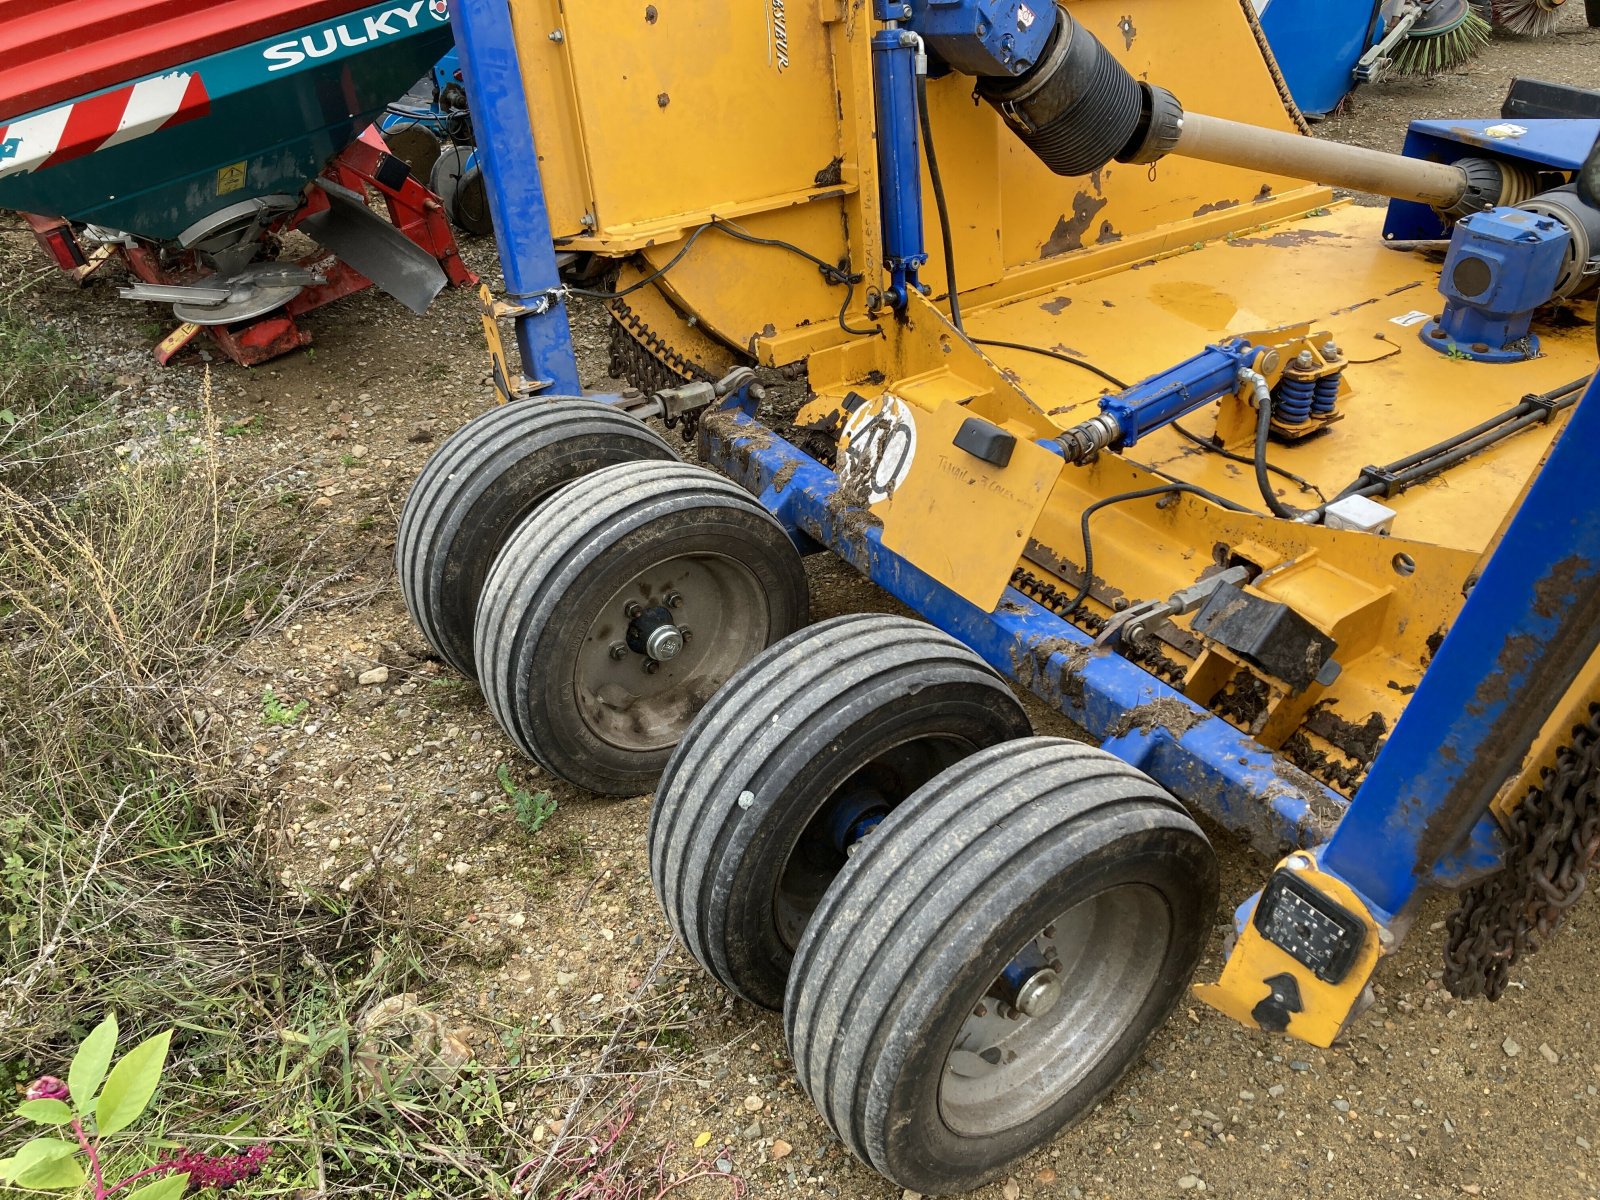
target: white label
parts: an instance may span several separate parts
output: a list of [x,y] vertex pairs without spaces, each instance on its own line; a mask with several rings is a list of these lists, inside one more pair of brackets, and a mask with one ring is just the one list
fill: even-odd
[[1036,15],[1026,4],[1019,5],[1017,17],[1018,27],[1022,30],[1027,30],[1031,28],[1035,21]]
[[1421,311],[1415,310],[1391,319],[1391,323],[1405,327],[1411,327],[1430,319],[1432,314]]
[[867,505],[875,505],[889,498],[908,475],[915,457],[917,441],[916,425],[909,407],[897,397],[886,393],[880,402],[863,405],[852,414],[845,427],[845,461],[840,473],[842,483],[847,487],[864,485]]

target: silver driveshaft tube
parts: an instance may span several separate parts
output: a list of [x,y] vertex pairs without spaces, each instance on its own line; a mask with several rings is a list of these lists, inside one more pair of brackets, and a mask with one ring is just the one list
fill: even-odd
[[1423,161],[1306,136],[1270,130],[1225,119],[1185,111],[1173,154],[1421,203],[1440,209],[1451,209],[1464,197],[1470,183],[1460,167]]

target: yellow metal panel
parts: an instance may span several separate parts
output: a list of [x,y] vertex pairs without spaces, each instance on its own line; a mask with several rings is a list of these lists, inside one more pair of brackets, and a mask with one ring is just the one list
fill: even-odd
[[984,611],[992,611],[998,602],[1063,464],[1059,457],[1021,437],[1006,468],[995,467],[952,445],[957,432],[970,413],[956,401],[948,400],[932,412],[915,410],[917,451],[904,478],[883,504],[873,510],[884,521],[882,543]]
[[586,0],[565,6],[564,43],[578,97],[580,122],[592,153],[589,170],[596,216],[601,232],[690,212],[712,211],[772,195],[804,191],[837,172],[841,146],[830,47],[818,0],[790,0],[783,6],[764,4],[708,5],[690,0]]
[[512,24],[537,143],[541,177],[553,231],[559,237],[578,237],[590,231],[585,219],[593,204],[588,179],[588,153],[577,114],[577,100],[562,41],[554,40],[553,35],[565,36],[560,0],[511,0]]
[[[1516,403],[1523,394],[1552,388],[1593,371],[1593,337],[1588,327],[1541,329],[1545,355],[1530,362],[1490,367],[1454,360],[1422,345],[1414,325],[1395,323],[1438,311],[1437,266],[1419,255],[1386,249],[1381,240],[1383,210],[1342,205],[1321,216],[1213,242],[1196,251],[973,314],[967,326],[976,335],[1049,347],[1084,357],[1130,383],[1165,369],[1219,338],[1297,321],[1332,333],[1350,361],[1344,422],[1325,436],[1271,449],[1270,460],[1329,488],[1342,487],[1366,465],[1427,446]],[[1550,430],[1534,429],[1437,481],[1396,498],[1396,534],[1477,553],[1483,550],[1549,442]],[[1063,428],[1093,414],[1106,383],[1088,372],[1035,355],[992,349],[992,357],[1015,374],[1021,388]],[[1260,503],[1250,471],[1202,452],[1171,430],[1141,440],[1128,456],[1200,484],[1243,504]],[[1209,437],[1216,418],[1202,411],[1183,423],[1195,433]],[[1292,505],[1312,501],[1277,478]]]

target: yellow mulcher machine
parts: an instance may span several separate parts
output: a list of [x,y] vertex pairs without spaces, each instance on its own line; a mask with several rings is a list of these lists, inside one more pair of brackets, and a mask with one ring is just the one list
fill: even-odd
[[[930,1193],[976,1186],[1057,1133],[1113,1085],[1190,986],[1219,903],[1214,852],[1191,812],[1247,839],[1277,865],[1236,911],[1225,969],[1197,993],[1247,1026],[1328,1046],[1361,1012],[1377,962],[1402,941],[1419,893],[1458,888],[1445,979],[1459,995],[1499,994],[1511,965],[1559,925],[1600,845],[1596,776],[1600,602],[1600,412],[1593,291],[1600,265],[1600,121],[1416,122],[1398,156],[1308,138],[1245,0],[767,0],[745,5],[458,0],[451,7],[507,282],[484,316],[515,321],[522,374],[495,355],[505,401],[446,441],[416,482],[402,519],[397,561],[410,612],[442,658],[476,680],[509,738],[552,773],[599,794],[654,794],[649,850],[659,900],[692,955],[737,995],[781,1010],[799,1079],[850,1150],[900,1185]],[[582,397],[553,247],[616,262],[604,288],[634,391]],[[836,553],[925,619],[856,614],[807,626],[805,553]],[[1060,707],[1096,745],[1035,736],[1006,679]],[[804,407],[771,416],[757,367],[805,381]],[[644,422],[657,416],[699,445],[691,466]],[[1386,209],[1338,199],[1329,184],[1392,198]]]

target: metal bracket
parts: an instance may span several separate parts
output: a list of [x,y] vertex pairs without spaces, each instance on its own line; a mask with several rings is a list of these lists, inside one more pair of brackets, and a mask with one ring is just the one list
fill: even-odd
[[1168,618],[1187,614],[1199,608],[1223,585],[1241,585],[1249,581],[1250,571],[1246,567],[1236,566],[1208,577],[1175,592],[1166,601],[1150,600],[1141,602],[1110,616],[1094,643],[1096,647],[1113,648],[1124,642],[1134,649],[1147,643],[1154,625]]

